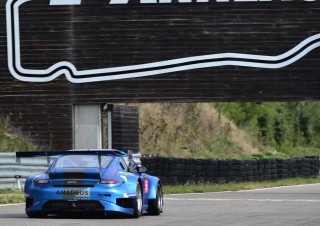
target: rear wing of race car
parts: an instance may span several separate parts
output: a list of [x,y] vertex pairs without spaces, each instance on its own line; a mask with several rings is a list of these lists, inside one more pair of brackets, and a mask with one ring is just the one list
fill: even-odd
[[16,152],[16,162],[21,163],[21,158],[45,157],[47,158],[47,160],[48,166],[50,163],[50,157],[66,155],[97,155],[99,160],[99,165],[101,162],[101,155],[108,154],[110,154],[118,156],[128,157],[128,159],[132,159],[132,151],[129,150],[127,151],[112,149],[89,149],[84,150],[79,150],[59,151],[51,151],[23,152]]

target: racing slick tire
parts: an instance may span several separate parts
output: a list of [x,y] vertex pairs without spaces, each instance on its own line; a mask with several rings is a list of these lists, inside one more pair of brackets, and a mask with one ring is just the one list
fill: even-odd
[[156,199],[150,199],[149,202],[149,207],[148,212],[152,215],[161,215],[159,214],[163,212],[163,194],[162,189],[159,183],[157,187]]
[[34,211],[32,212],[28,212],[26,213],[29,218],[42,218],[46,217],[46,213],[45,215],[42,211]]
[[142,213],[143,199],[141,187],[140,183],[138,181],[136,189],[136,197],[134,201],[134,212],[133,217],[135,218],[139,218]]

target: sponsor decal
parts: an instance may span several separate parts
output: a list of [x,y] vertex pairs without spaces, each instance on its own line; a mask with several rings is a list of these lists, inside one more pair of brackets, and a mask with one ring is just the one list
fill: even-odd
[[127,180],[126,176],[122,175],[120,177],[124,179],[125,182],[127,182]]
[[124,193],[124,198],[129,198],[136,197],[136,194],[130,194]]
[[144,193],[148,193],[149,191],[149,182],[147,178],[144,178]]
[[106,179],[107,178],[113,178],[118,171],[116,167],[113,167],[107,171]]
[[78,182],[76,181],[66,181],[66,184],[76,184]]
[[55,191],[57,196],[62,196],[64,199],[69,198],[79,198],[90,197],[90,188],[65,188],[63,189]]
[[129,172],[121,171],[120,174],[132,176],[135,175]]

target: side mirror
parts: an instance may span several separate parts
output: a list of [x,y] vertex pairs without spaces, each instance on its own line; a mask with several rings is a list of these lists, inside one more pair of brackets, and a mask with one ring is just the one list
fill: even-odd
[[142,166],[138,166],[138,172],[141,173],[145,173],[147,171],[146,167]]

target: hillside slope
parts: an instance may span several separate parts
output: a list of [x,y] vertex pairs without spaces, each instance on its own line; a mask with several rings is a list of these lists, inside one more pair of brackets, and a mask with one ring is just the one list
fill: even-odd
[[215,158],[226,157],[243,157],[254,153],[258,153],[260,146],[256,135],[237,128],[233,122],[217,112],[211,104],[203,103],[190,103],[178,104],[143,104],[139,105],[140,113],[140,131],[141,153],[150,153],[164,156],[185,157],[193,157],[204,158],[211,157]]
[[0,117],[0,152],[9,152],[20,151],[25,150],[26,151],[34,149],[23,139],[19,136],[20,134],[18,129],[13,129],[10,125],[10,119],[7,117]]
[[[295,102],[287,103],[268,102],[264,103],[182,103],[134,104],[139,107],[140,115],[140,149],[143,154],[154,154],[163,156],[209,158],[241,158],[264,157],[291,157],[313,155],[320,156],[320,102]],[[36,148],[21,138],[21,134],[17,128],[12,128],[8,117],[0,117],[0,152],[9,151],[36,150]]]

